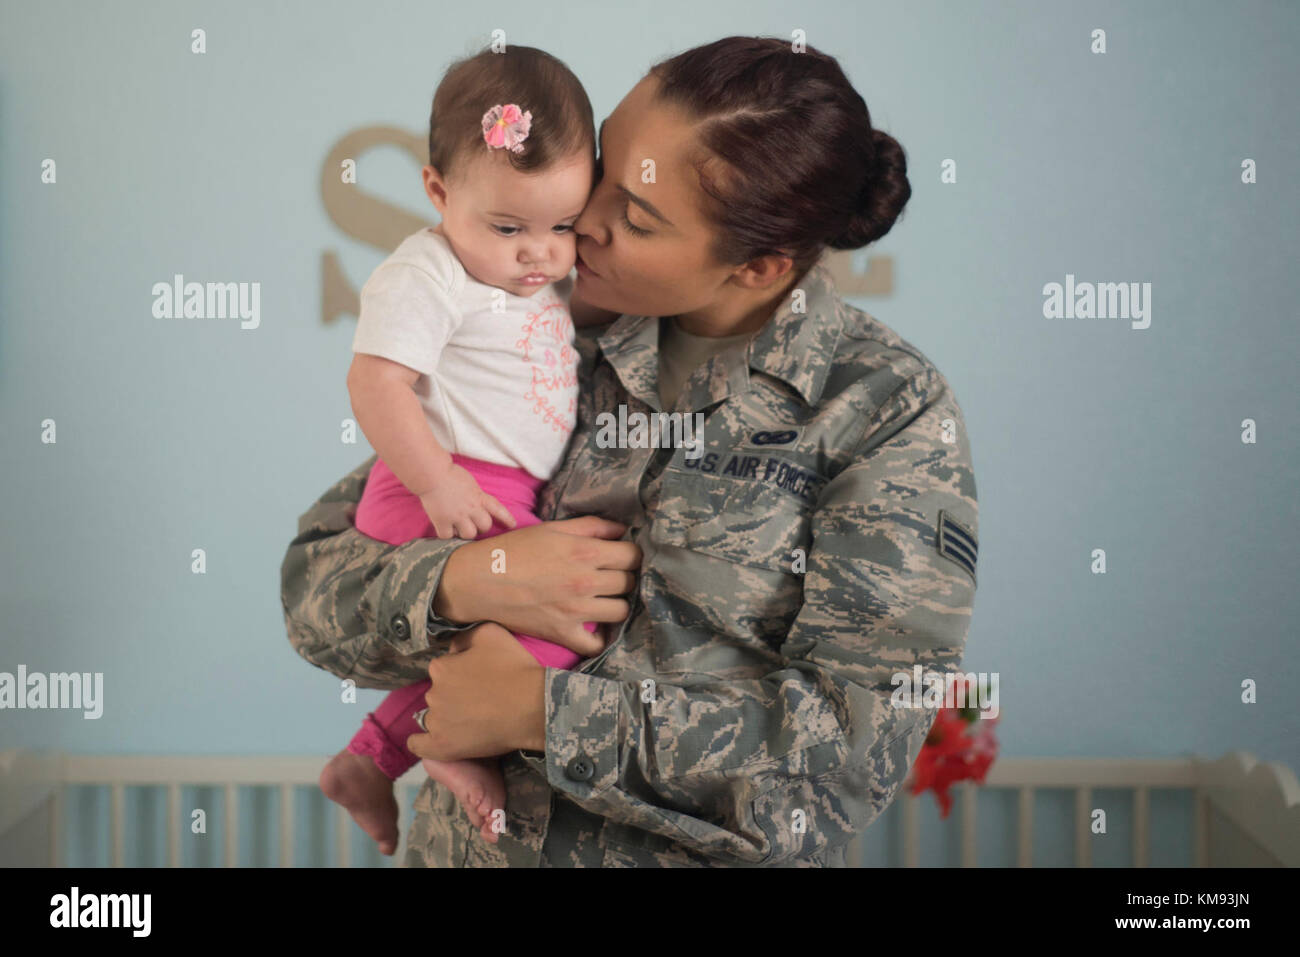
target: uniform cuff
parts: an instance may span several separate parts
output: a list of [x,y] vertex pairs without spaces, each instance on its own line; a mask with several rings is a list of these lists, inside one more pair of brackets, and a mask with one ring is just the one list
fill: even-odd
[[436,579],[432,581],[426,606],[426,640],[429,645],[439,639],[447,641],[455,634],[483,624],[486,620],[480,620],[467,623],[456,623],[437,614],[434,610],[433,602],[437,592],[446,563],[453,549],[467,542],[454,540],[440,540],[449,546],[436,572]]
[[472,625],[460,626],[432,615],[432,601],[438,589],[447,560],[453,550],[466,542],[456,539],[421,539],[399,546],[404,551],[400,560],[391,561],[382,573],[388,579],[378,591],[381,596],[377,610],[377,627],[381,636],[402,656],[411,656],[427,650],[439,633],[451,630],[461,630]]
[[432,602],[437,589],[436,583],[434,589],[430,594],[426,619],[426,637],[430,643],[437,639],[447,640],[454,634],[482,624],[487,620],[476,621],[465,624],[454,623],[434,613]]
[[545,774],[552,788],[580,799],[612,788],[620,780],[619,743],[626,724],[624,717],[624,683],[575,671],[547,668],[545,687],[546,735]]

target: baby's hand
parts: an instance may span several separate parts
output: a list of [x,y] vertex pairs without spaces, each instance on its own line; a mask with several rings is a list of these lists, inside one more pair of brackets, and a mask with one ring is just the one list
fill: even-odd
[[515,528],[516,521],[506,508],[494,497],[484,492],[470,473],[460,465],[452,464],[432,490],[419,497],[424,510],[432,523],[439,539],[458,537],[473,540],[479,533],[491,530],[494,518],[507,528]]

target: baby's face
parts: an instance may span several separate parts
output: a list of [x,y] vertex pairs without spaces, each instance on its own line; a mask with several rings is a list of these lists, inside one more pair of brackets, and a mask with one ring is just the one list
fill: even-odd
[[573,268],[576,256],[573,224],[584,207],[593,185],[594,171],[592,158],[587,152],[559,162],[542,172],[526,174],[514,170],[504,156],[486,152],[457,168],[449,182],[430,166],[423,168],[426,190],[442,216],[441,229],[467,272],[479,281],[527,298],[548,284],[566,277]]

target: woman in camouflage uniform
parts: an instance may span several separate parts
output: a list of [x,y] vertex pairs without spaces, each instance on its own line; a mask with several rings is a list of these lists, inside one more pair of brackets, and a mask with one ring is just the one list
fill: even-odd
[[[958,669],[973,606],[977,552],[977,493],[962,413],[943,376],[922,353],[870,315],[841,301],[821,257],[827,249],[858,249],[888,232],[910,195],[902,148],[871,125],[867,108],[831,57],[775,39],[731,37],[656,64],[601,126],[601,178],[576,225],[580,260],[575,298],[619,316],[577,330],[583,388],[576,431],[562,466],[538,499],[541,524],[476,541],[420,539],[395,548],[358,534],[351,520],[373,457],[334,485],[303,515],[282,567],[282,596],[290,642],[310,662],[363,687],[394,688],[430,676],[428,734],[409,739],[415,753],[441,760],[500,754],[508,798],[494,825],[461,808],[456,796],[431,779],[418,794],[404,862],[422,866],[843,866],[845,845],[890,803],[920,750],[935,714],[895,700],[896,675]],[[703,447],[620,447],[613,424],[665,412],[704,414]],[[543,636],[591,657],[572,670],[543,669],[509,632]],[[604,622],[604,634],[589,634],[584,621]]]

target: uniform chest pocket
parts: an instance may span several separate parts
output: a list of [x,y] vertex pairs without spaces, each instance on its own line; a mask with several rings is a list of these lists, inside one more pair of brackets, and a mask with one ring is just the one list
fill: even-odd
[[651,540],[657,544],[672,546],[735,564],[801,576],[810,546],[815,496],[821,480],[810,472],[796,472],[794,465],[755,471],[751,477],[734,478],[702,474],[690,470],[671,468],[665,473],[658,509],[650,531]]
[[727,675],[734,678],[763,675],[781,666],[780,648],[802,604],[804,574],[811,541],[814,504],[789,489],[764,480],[761,469],[754,478],[710,475],[671,467],[664,474],[657,507],[647,533],[652,551],[643,569],[642,594],[649,615],[653,664],[660,674]]

